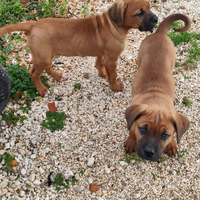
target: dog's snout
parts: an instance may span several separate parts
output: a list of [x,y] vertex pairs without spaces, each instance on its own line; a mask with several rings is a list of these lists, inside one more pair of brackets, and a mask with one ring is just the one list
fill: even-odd
[[149,20],[155,24],[157,24],[158,20],[158,17],[155,15]]
[[155,150],[154,150],[150,148],[145,148],[144,151],[145,156],[147,156],[149,158],[153,157],[155,153]]

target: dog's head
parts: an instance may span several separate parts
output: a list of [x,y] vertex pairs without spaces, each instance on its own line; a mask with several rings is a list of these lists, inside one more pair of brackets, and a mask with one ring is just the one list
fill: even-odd
[[154,28],[158,21],[158,19],[156,15],[150,10],[150,5],[148,4],[150,3],[145,0],[117,0],[117,1],[113,3],[113,5],[109,8],[107,12],[109,17],[118,27],[122,27],[122,26],[128,29],[135,28],[133,29],[138,29],[141,31],[150,31]]
[[177,142],[179,143],[182,136],[187,129],[189,125],[189,120],[184,116],[176,112],[174,114],[168,110],[151,107],[145,104],[134,104],[127,108],[125,113],[129,130],[133,130],[136,136],[137,148],[137,152],[140,157],[147,160],[154,161],[158,161],[162,153],[168,144],[171,142],[175,131],[177,134]]

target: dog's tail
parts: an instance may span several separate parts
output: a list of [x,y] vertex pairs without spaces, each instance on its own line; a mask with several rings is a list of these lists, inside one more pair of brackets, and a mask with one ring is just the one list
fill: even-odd
[[6,26],[5,26],[1,28],[0,29],[0,37],[5,34],[8,33],[15,31],[27,31],[25,32],[29,33],[33,25],[33,23],[29,22],[31,23],[23,23],[13,24]]
[[178,29],[174,29],[174,31],[179,32],[184,32],[188,30],[190,28],[191,24],[190,20],[187,16],[183,14],[177,13],[178,14],[173,14],[164,19],[160,24],[157,30],[156,29],[156,33],[163,33],[167,34],[168,30],[174,21],[180,20],[184,21],[185,25],[183,28]]

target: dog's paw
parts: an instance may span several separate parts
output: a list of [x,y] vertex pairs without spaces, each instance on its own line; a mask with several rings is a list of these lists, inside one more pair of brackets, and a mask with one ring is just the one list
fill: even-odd
[[111,85],[111,88],[115,91],[121,91],[125,88],[123,83],[116,81],[115,83]]
[[64,80],[68,79],[68,75],[65,73],[63,73],[60,81],[66,81]]
[[172,156],[176,154],[177,150],[178,149],[176,144],[175,141],[173,141],[169,143],[164,150],[165,154],[166,152],[168,156]]
[[136,152],[137,148],[136,141],[137,140],[133,139],[129,136],[127,140],[125,141],[124,145],[126,153],[130,153],[134,151]]
[[50,91],[48,89],[46,93],[44,96],[44,98],[46,98],[50,95]]

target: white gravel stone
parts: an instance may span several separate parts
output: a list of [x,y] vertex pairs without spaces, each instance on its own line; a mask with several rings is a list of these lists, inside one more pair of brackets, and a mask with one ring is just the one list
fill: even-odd
[[9,180],[8,179],[4,179],[2,183],[0,184],[0,188],[6,188],[9,182]]
[[93,180],[90,176],[88,179],[88,183],[91,184],[93,183]]
[[92,166],[93,165],[95,160],[94,159],[93,157],[92,157],[88,159],[88,163],[87,164],[88,166]]
[[32,183],[35,179],[35,174],[31,174],[29,177],[29,179]]

